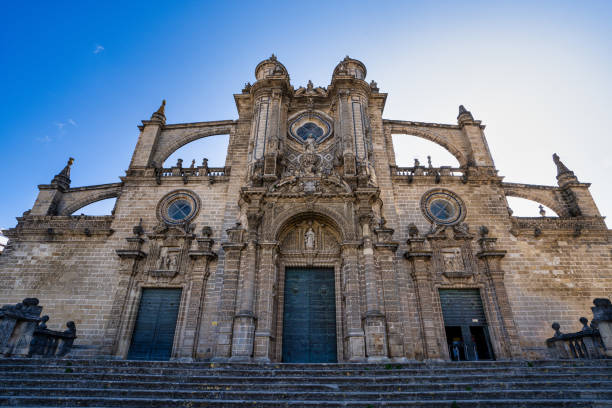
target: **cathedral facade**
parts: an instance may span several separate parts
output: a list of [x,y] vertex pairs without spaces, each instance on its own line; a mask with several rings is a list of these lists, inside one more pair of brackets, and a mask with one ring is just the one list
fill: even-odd
[[[386,97],[373,82],[367,83],[364,63],[347,57],[335,67],[329,87],[293,87],[286,69],[274,56],[256,65],[256,81],[234,95],[238,120],[173,124],[166,123],[165,103],[142,124],[131,162],[119,183],[78,187],[70,186],[71,161],[49,184],[42,185],[34,207],[19,217],[17,226],[7,231],[10,243],[0,256],[0,297],[4,303],[15,303],[26,297],[36,297],[57,326],[69,319],[77,324],[77,354],[124,359],[290,362],[335,362],[546,358],[545,339],[552,335],[550,325],[554,320],[569,328],[589,310],[592,298],[609,296],[612,285],[610,233],[589,192],[589,184],[580,182],[555,154],[551,166],[557,167],[557,184],[552,186],[506,183],[496,169],[484,135],[484,125],[462,106],[455,125],[383,119]],[[397,167],[391,135],[424,138],[445,148],[458,160],[459,168],[416,163],[411,167]],[[172,153],[193,140],[215,135],[230,135],[225,167],[211,168],[206,161],[162,166]],[[554,210],[559,217],[513,217],[506,199],[509,195],[533,200]],[[113,196],[118,198],[111,216],[72,215],[82,207]]]

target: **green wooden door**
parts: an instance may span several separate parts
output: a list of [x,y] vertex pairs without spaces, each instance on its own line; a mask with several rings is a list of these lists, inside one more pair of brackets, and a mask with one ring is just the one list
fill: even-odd
[[142,294],[138,314],[127,359],[140,360],[170,360],[181,296],[181,289],[174,289],[144,288]]
[[283,362],[306,363],[324,363],[337,361],[336,346],[336,335],[335,282],[333,269],[313,268],[287,268],[285,274],[283,334]]

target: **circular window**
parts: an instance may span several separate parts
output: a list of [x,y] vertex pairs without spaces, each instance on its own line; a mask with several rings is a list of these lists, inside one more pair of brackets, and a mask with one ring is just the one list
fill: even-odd
[[192,210],[190,203],[185,200],[180,199],[173,202],[168,208],[168,217],[176,221],[181,221],[187,218],[190,214]]
[[193,192],[186,190],[182,190],[178,191],[175,191],[165,196],[158,205],[157,214],[159,219],[168,224],[181,224],[187,222],[196,216],[200,206],[200,200]]
[[466,212],[465,207],[461,199],[451,191],[445,190],[436,190],[428,192],[424,195],[421,201],[421,207],[423,212],[428,219],[434,223],[448,225],[455,224],[462,221],[465,217]]

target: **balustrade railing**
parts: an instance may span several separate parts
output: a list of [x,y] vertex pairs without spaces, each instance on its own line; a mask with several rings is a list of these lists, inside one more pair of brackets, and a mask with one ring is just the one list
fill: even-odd
[[201,167],[187,168],[173,167],[171,168],[160,168],[157,170],[159,175],[162,177],[181,176],[201,176],[216,177],[229,175],[229,169],[224,167]]
[[415,176],[432,176],[437,177],[446,176],[463,177],[465,172],[463,168],[453,168],[449,166],[433,167],[418,166],[414,167],[402,167],[392,166],[392,175],[397,176],[406,176],[410,177]]
[[588,325],[588,319],[582,316],[579,320],[583,326],[581,331],[573,333],[562,333],[560,330],[560,325],[556,322],[551,325],[555,332],[553,337],[546,340],[547,347],[551,358],[558,359],[597,359],[606,358],[606,348],[595,323]]

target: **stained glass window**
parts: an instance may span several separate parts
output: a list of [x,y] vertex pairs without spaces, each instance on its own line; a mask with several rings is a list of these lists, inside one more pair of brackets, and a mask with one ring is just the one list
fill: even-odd
[[437,218],[444,221],[448,220],[453,217],[455,213],[455,209],[453,205],[449,202],[441,199],[437,199],[430,203],[430,210],[433,215]]
[[313,122],[308,122],[298,128],[296,134],[304,140],[311,136],[316,140],[322,136],[324,132],[324,130]]
[[172,203],[168,208],[168,216],[173,220],[178,221],[182,220],[186,218],[191,214],[192,208],[189,202],[185,200],[177,200]]

